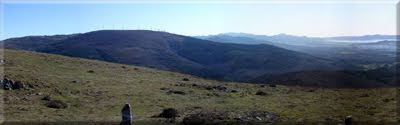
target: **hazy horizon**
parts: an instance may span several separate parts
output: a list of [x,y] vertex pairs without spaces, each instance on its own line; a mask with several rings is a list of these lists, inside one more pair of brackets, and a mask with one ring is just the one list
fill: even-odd
[[[186,36],[193,37],[210,36],[217,35],[221,35],[233,33],[243,34],[260,35],[270,36],[285,35],[301,37],[318,38],[322,38],[341,37],[357,37],[366,36],[383,35],[381,36],[387,35],[391,36],[395,36],[398,34],[372,34],[358,35],[350,36],[352,35],[334,36],[327,36],[321,37],[309,36],[305,36],[292,34],[282,33],[278,33],[269,35],[265,34],[258,34],[242,32],[225,32],[221,33],[212,34],[204,35],[185,35]],[[0,40],[4,40],[12,38],[16,38],[30,36],[45,36],[64,35],[68,35],[85,33],[98,31],[105,30],[112,30],[119,31],[117,30],[133,31],[137,30],[138,31],[143,30],[147,31],[164,32],[170,33],[172,32],[164,31],[155,30],[145,29],[100,29],[98,30],[88,31],[84,32],[68,33],[49,34],[41,34],[29,35],[12,37],[8,38],[0,39]],[[182,35],[184,34],[176,34],[178,35]],[[173,33],[171,34],[175,34],[177,33]]]
[[385,2],[372,4],[370,3],[353,3],[349,2],[339,3],[302,3],[298,4],[282,3],[246,3],[242,4],[232,3],[181,3],[177,2],[169,3],[158,3],[154,2],[144,3],[116,3],[112,4],[96,3],[78,4],[80,3],[40,3],[36,4],[28,3],[2,3],[3,17],[3,33],[0,39],[3,40],[9,38],[35,35],[48,35],[82,33],[99,30],[122,30],[126,29],[135,30],[141,29],[148,30],[160,30],[176,34],[191,36],[201,36],[232,32],[256,34],[261,35],[275,35],[283,33],[297,36],[320,37],[353,36],[373,35],[377,34],[388,35],[396,35],[396,5]]

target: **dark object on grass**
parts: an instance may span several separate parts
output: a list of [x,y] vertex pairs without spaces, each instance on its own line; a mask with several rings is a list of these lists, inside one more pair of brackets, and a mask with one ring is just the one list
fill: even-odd
[[121,112],[122,116],[122,120],[120,124],[121,125],[132,125],[132,117],[130,108],[130,104],[128,103],[126,103],[122,109]]
[[307,92],[315,92],[317,90],[313,89],[309,89],[311,90],[307,90]]
[[174,85],[176,86],[185,86],[187,84],[183,83],[179,83],[179,82]]
[[209,86],[205,88],[208,90],[213,90],[226,91],[228,90],[228,88],[223,86],[217,86],[219,85],[215,86]]
[[258,91],[257,93],[256,91],[256,95],[262,96],[266,96],[267,94],[267,93],[262,91]]
[[68,107],[67,103],[64,102],[60,100],[52,100],[54,101],[49,101],[51,102],[47,103],[47,107],[52,108],[60,109],[63,108],[67,108]]
[[24,83],[20,81],[16,81],[13,86],[13,89],[25,89],[26,87],[25,83]]
[[178,116],[178,111],[176,109],[172,108],[166,108],[168,109],[163,109],[162,113],[158,116],[160,117],[165,118],[174,118]]
[[185,125],[201,125],[205,123],[206,121],[204,118],[199,115],[195,114],[193,115],[191,115],[183,118],[182,123]]
[[13,88],[14,81],[13,83],[13,81],[6,78],[4,78],[1,82],[1,87],[5,90],[12,90]]
[[183,81],[189,81],[189,79],[187,78],[183,78]]
[[51,96],[48,95],[44,97],[40,100],[49,101],[51,100]]
[[270,84],[269,87],[276,87],[276,85],[274,84]]
[[168,88],[163,87],[161,88],[159,89],[161,90],[171,90]]
[[351,125],[353,121],[353,120],[352,116],[346,116],[345,120],[344,121],[345,125]]
[[169,94],[174,94],[185,95],[186,93],[182,91],[176,90],[170,90],[166,93]]
[[236,93],[240,91],[238,90],[232,89],[231,91],[232,93]]
[[90,70],[86,72],[90,73],[94,73],[94,71],[92,70]]

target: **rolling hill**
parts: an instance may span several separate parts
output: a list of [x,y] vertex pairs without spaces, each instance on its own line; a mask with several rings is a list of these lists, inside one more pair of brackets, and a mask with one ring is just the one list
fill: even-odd
[[[227,43],[221,43],[173,34],[162,32],[139,30],[102,30],[68,36],[58,39],[51,39],[55,36],[47,37],[27,37],[10,39],[4,40],[5,48],[14,49],[19,49],[50,53],[83,58],[100,60],[125,64],[129,64],[185,73],[207,78],[231,81],[247,81],[263,74],[272,74],[306,70],[319,69],[334,70],[339,68],[336,63],[326,59],[320,58],[297,52],[284,49],[271,45],[251,45]],[[31,46],[36,44],[41,44],[38,46]]]
[[[343,124],[343,120],[347,115],[352,115],[356,124],[371,123],[392,123],[397,122],[397,106],[396,99],[398,88],[341,89],[314,88],[285,86],[268,86],[242,83],[224,82],[203,79],[195,76],[143,67],[106,62],[102,61],[26,51],[5,49],[0,51],[2,56],[0,64],[4,67],[5,78],[19,83],[19,87],[12,90],[4,90],[0,91],[4,97],[2,114],[5,124],[32,124],[36,121],[40,124],[56,124],[53,122],[71,124],[118,124],[121,119],[120,111],[125,103],[131,103],[134,124],[178,124],[188,117],[193,116],[209,116],[201,119],[209,122],[241,123],[239,122],[268,124],[273,123],[291,124],[295,123],[304,124]],[[174,108],[180,113],[173,122],[167,119],[157,117],[165,108]],[[49,102],[53,102],[56,100],[66,105],[57,108],[49,106]]]

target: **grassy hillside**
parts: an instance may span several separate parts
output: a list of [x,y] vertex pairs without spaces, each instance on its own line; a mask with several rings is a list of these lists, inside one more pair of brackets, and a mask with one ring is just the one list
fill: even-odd
[[[16,81],[21,81],[27,85],[26,89],[4,91],[4,115],[6,121],[114,121],[120,122],[120,110],[126,102],[131,103],[134,121],[163,121],[163,118],[151,118],[159,114],[165,108],[174,108],[178,110],[181,116],[177,118],[177,123],[184,117],[196,111],[211,113],[220,113],[225,115],[227,120],[235,119],[238,114],[254,111],[267,111],[280,116],[282,122],[340,122],[346,115],[352,115],[356,121],[381,122],[394,122],[396,117],[396,88],[358,89],[331,89],[292,87],[281,86],[273,87],[250,84],[222,82],[207,80],[183,74],[141,67],[133,66],[76,58],[24,51],[4,50],[4,71],[7,78]],[[67,103],[68,108],[62,109],[46,108],[47,102],[41,99],[49,94],[52,100],[60,100]],[[215,86],[227,87],[220,90],[206,89]],[[255,95],[259,91],[263,91],[265,95]],[[175,94],[176,90],[185,93]]]

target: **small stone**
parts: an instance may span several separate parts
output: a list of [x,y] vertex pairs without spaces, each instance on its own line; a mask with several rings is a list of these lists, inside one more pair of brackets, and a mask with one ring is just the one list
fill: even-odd
[[170,90],[166,93],[171,94],[171,93],[174,94],[185,95],[186,93],[182,91],[176,90]]
[[214,96],[219,97],[221,96],[217,93],[207,93],[207,96]]
[[233,89],[231,91],[232,93],[236,93],[240,91]]
[[315,92],[317,90],[313,89],[309,89],[311,90],[307,90],[307,92]]
[[163,109],[162,113],[158,116],[160,117],[165,118],[174,118],[178,116],[178,111],[176,109],[172,108],[166,108],[168,109]]
[[44,97],[40,100],[49,101],[51,100],[51,96],[48,95]]
[[363,94],[358,97],[369,97],[369,94]]
[[64,102],[60,100],[52,100],[54,101],[49,101],[51,102],[47,103],[47,107],[52,108],[60,109],[63,108],[67,108],[68,107],[67,103]]
[[259,91],[255,93],[257,94],[255,95],[264,96],[269,95],[265,92],[263,91]]
[[176,83],[175,86],[185,86],[185,83]]
[[393,99],[384,98],[386,99],[382,99],[382,101],[386,103],[392,100]]
[[13,83],[14,85],[13,81],[6,78],[4,78],[1,82],[1,84],[4,90],[12,90],[13,88]]
[[205,123],[206,121],[204,118],[197,114],[194,114],[183,118],[182,123],[185,125],[201,125]]
[[159,89],[161,90],[171,90],[168,88],[163,87],[161,88]]
[[13,89],[25,89],[26,87],[25,83],[24,83],[20,81],[16,81],[13,86]]

